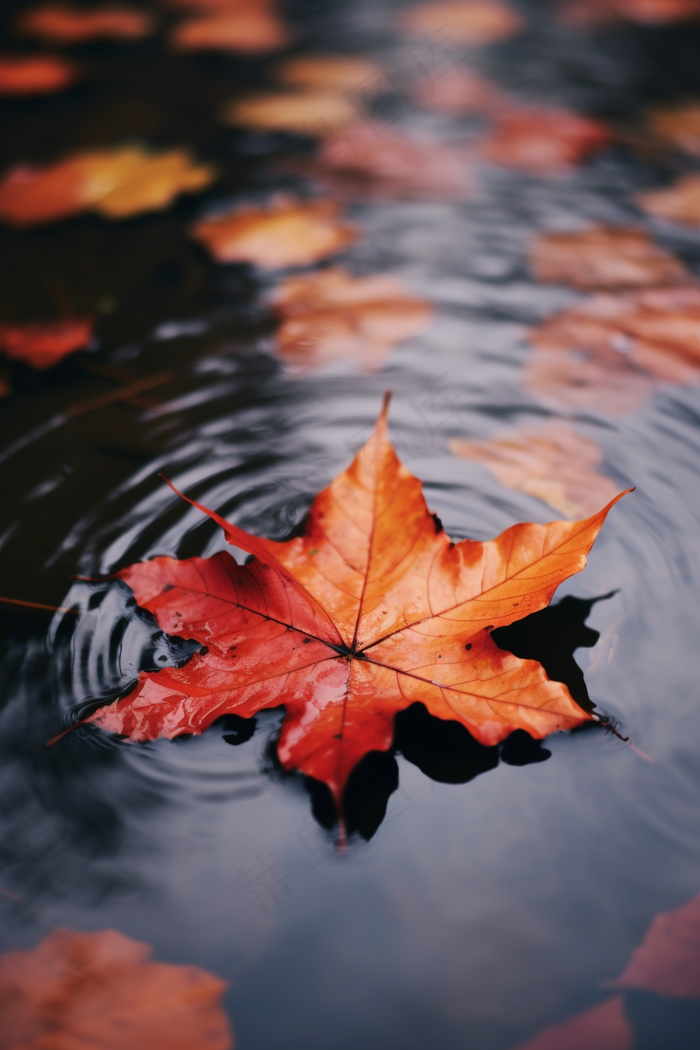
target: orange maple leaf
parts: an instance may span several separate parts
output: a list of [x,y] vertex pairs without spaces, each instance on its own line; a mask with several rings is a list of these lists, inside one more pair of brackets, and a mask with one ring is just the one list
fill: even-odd
[[165,557],[127,567],[117,575],[131,587],[139,604],[153,613],[163,631],[199,641],[208,651],[196,654],[182,667],[142,673],[132,693],[93,714],[87,721],[138,741],[200,733],[224,713],[251,717],[261,710],[285,705],[286,714],[277,748],[282,764],[328,784],[340,812],[343,789],[356,764],[370,751],[386,751],[392,744],[395,714],[420,701],[433,716],[462,723],[480,743],[493,746],[519,728],[538,738],[592,719],[575,703],[565,685],[550,680],[539,662],[521,659],[497,647],[490,632],[547,606],[561,581],[580,570],[613,502],[585,521],[514,525],[492,542],[451,541],[425,503],[420,482],[399,461],[388,439],[387,399],[372,436],[348,468],[314,499],[304,535],[282,543],[255,537],[191,500],[224,528],[227,541],[255,556],[249,565],[238,565],[228,553],[180,561]]
[[50,4],[29,11],[20,16],[17,27],[22,33],[39,37],[62,44],[72,44],[101,39],[132,41],[148,36],[156,27],[151,15],[137,9],[114,5],[92,10],[84,10],[61,4]]
[[59,56],[39,55],[0,55],[0,95],[27,95],[48,93],[60,91],[74,83],[78,75],[77,67]]

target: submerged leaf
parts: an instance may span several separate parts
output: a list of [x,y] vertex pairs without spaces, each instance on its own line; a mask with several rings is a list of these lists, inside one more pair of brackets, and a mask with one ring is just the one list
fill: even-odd
[[84,347],[93,339],[94,323],[90,318],[77,320],[66,320],[25,325],[0,324],[0,351],[11,359],[20,361],[40,370],[52,367],[69,354]]
[[693,226],[700,226],[700,175],[691,174],[681,178],[669,188],[642,192],[635,197],[640,207],[654,217],[668,221]]
[[274,77],[278,82],[294,87],[324,91],[342,92],[360,88],[363,94],[375,94],[385,89],[387,82],[380,65],[361,56],[320,54],[296,56],[277,65],[274,70]]
[[700,102],[695,101],[686,104],[651,110],[647,117],[647,126],[655,137],[670,146],[696,157],[700,157]]
[[491,162],[542,175],[565,173],[605,147],[610,140],[610,133],[598,122],[563,109],[514,107],[499,113],[495,129],[481,144],[482,155]]
[[601,227],[566,233],[559,232],[540,235],[534,241],[529,256],[530,269],[539,281],[564,284],[581,290],[628,289],[690,283],[693,277],[674,255],[654,243],[644,231],[629,228]]
[[626,1015],[622,996],[615,996],[563,1022],[546,1028],[532,1039],[517,1047],[516,1050],[634,1050],[634,1034]]
[[356,228],[342,221],[343,212],[340,206],[330,200],[277,200],[263,208],[241,207],[228,214],[202,220],[193,227],[192,236],[203,243],[220,262],[247,262],[270,269],[307,265],[342,251],[356,240],[359,234]]
[[509,488],[534,496],[569,518],[590,514],[614,497],[616,488],[611,479],[594,469],[602,462],[602,451],[596,442],[583,437],[559,420],[551,420],[545,423],[524,425],[488,441],[469,441],[453,438],[448,445],[454,456],[479,462],[489,469],[502,484]]
[[267,92],[241,99],[228,104],[224,109],[223,116],[226,123],[257,129],[287,131],[304,135],[319,136],[352,123],[357,117],[357,109],[343,93],[325,90],[296,90],[298,91]]
[[0,219],[17,226],[27,226],[59,220],[85,210],[95,211],[108,218],[121,219],[146,211],[164,209],[179,193],[199,191],[213,180],[215,173],[211,167],[196,164],[188,152],[183,149],[154,154],[136,147],[79,153],[45,168],[20,166],[10,170],[0,181]]
[[485,45],[506,39],[520,32],[523,27],[523,21],[515,9],[501,0],[440,0],[432,3],[425,3],[404,11],[399,17],[399,27],[413,36],[427,36],[448,30],[450,44]]
[[60,91],[74,83],[77,78],[78,72],[74,64],[58,56],[44,55],[0,56],[0,95],[26,95],[50,93]]
[[415,138],[384,128],[374,128],[364,124],[356,124],[349,128],[327,137],[322,142],[316,159],[312,163],[295,165],[303,172],[313,176],[333,190],[352,198],[363,197],[393,200],[462,199],[468,195],[472,185],[468,159],[463,151],[442,145],[432,140]]
[[50,4],[26,12],[19,17],[17,25],[20,32],[62,44],[76,44],[101,39],[128,41],[138,40],[151,34],[154,29],[154,19],[145,12],[131,7],[112,5],[88,10],[61,4]]
[[561,16],[563,20],[574,24],[594,27],[622,20],[653,25],[697,20],[700,16],[700,0],[565,0],[561,7]]
[[452,543],[424,501],[421,485],[398,460],[390,443],[385,407],[372,435],[348,469],[314,499],[303,536],[280,543],[253,536],[196,503],[222,527],[229,542],[255,557],[242,566],[226,553],[180,561],[165,557],[127,567],[117,575],[133,589],[137,602],[154,614],[162,630],[198,641],[207,648],[180,667],[142,673],[134,692],[93,714],[87,721],[138,741],[201,732],[226,712],[249,718],[262,709],[284,705],[286,712],[277,749],[283,767],[300,771],[328,785],[339,807],[349,774],[369,751],[386,751],[392,744],[395,714],[419,701],[436,717],[460,722],[482,744],[495,745],[519,728],[536,738],[578,725],[592,718],[573,701],[565,685],[549,680],[541,665],[498,649],[490,632],[547,606],[560,583],[581,568],[613,502],[586,521],[514,525],[493,541]]
[[368,371],[377,367],[393,347],[423,330],[430,320],[432,308],[426,301],[410,296],[398,279],[385,275],[354,277],[341,267],[287,279],[275,291],[272,302],[275,313],[280,320],[275,339],[278,352],[283,359],[302,368],[318,367],[337,359],[353,359]]
[[110,929],[84,933],[58,927],[50,932],[34,949],[10,951],[0,956],[0,1047],[14,1050],[127,1050],[232,1050],[233,1041],[227,1016],[219,1003],[227,984],[199,967],[150,961],[151,947]]
[[448,115],[489,114],[498,110],[504,103],[504,98],[497,86],[481,75],[467,68],[452,68],[434,78],[428,74],[416,79],[412,88],[412,95],[416,102],[424,108]]
[[648,929],[641,945],[636,948],[621,975],[611,985],[616,988],[644,991],[674,998],[689,998],[700,999],[700,895],[696,895],[688,903],[674,910],[657,914]]
[[700,288],[692,285],[677,288],[653,289],[616,295],[597,295],[551,318],[530,333],[535,352],[526,366],[526,387],[542,402],[554,408],[590,408],[613,414],[634,411],[660,382],[691,384],[700,381]]

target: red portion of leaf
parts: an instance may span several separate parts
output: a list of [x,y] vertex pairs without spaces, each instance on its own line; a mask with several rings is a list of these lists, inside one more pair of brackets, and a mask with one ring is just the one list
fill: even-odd
[[34,56],[0,56],[0,94],[9,95],[27,95],[57,92],[71,85],[77,79],[77,70],[73,64],[59,57],[38,55]]
[[590,26],[605,25],[612,22],[623,20],[653,25],[697,20],[700,16],[700,0],[565,0],[561,8],[561,15],[564,20],[574,24]]
[[615,996],[564,1022],[547,1028],[526,1043],[520,1045],[516,1050],[633,1050],[634,1040],[633,1030],[626,1016],[622,996]]
[[640,207],[654,217],[672,222],[694,226],[700,226],[700,175],[691,174],[678,179],[676,183],[665,189],[651,190],[637,195],[636,200]]
[[154,29],[153,19],[144,12],[133,8],[118,6],[108,6],[91,10],[86,10],[59,4],[50,4],[24,13],[18,21],[18,28],[24,33],[64,44],[81,43],[96,39],[135,40],[148,36]]
[[429,36],[448,30],[451,44],[485,45],[509,38],[524,28],[522,20],[514,8],[501,0],[437,0],[437,2],[425,3],[407,10],[399,16],[399,25],[404,31],[417,36]]
[[139,604],[153,612],[163,630],[198,640],[209,648],[181,668],[143,674],[131,695],[92,715],[90,722],[140,740],[200,731],[221,715],[234,712],[249,717],[260,709],[285,705],[286,714],[278,750],[282,763],[327,783],[339,804],[348,775],[366,752],[390,747],[395,713],[418,700],[439,717],[461,721],[479,741],[492,746],[520,727],[538,738],[590,719],[571,698],[565,686],[549,680],[541,666],[498,649],[489,632],[547,605],[560,581],[580,570],[612,503],[586,521],[514,526],[494,541],[452,543],[427,509],[419,482],[399,462],[388,439],[385,410],[369,440],[348,469],[314,500],[304,535],[282,543],[251,536],[194,502],[224,528],[228,541],[256,556],[249,565],[239,566],[225,554],[179,562],[165,557],[127,568],[118,575],[132,587]]
[[0,958],[0,1003],[2,1007],[2,1029],[0,1045],[9,1050],[133,1050],[231,1050],[233,1042],[228,1020],[219,1002],[227,984],[201,968],[149,961],[150,946],[110,929],[84,933],[56,927],[35,949],[5,952]]
[[93,319],[81,319],[20,326],[16,325],[0,325],[0,351],[12,359],[21,361],[36,369],[44,369],[52,367],[69,354],[86,346],[93,339],[94,325]]
[[639,990],[676,998],[700,998],[700,894],[679,908],[671,911],[659,913],[653,920],[641,944],[633,953],[621,975],[611,984],[615,987]]
[[600,123],[565,110],[515,108],[500,114],[495,131],[482,144],[482,155],[489,161],[538,174],[557,174],[568,170],[604,148],[610,140],[610,133]]

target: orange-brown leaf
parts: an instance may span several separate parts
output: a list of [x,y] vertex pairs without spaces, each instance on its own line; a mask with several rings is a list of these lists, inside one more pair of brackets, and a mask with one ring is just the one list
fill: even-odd
[[21,15],[18,21],[18,27],[21,32],[61,44],[76,44],[98,39],[105,39],[129,41],[140,39],[153,33],[154,21],[150,15],[134,8],[113,5],[87,10],[58,4],[35,8]]
[[495,112],[504,104],[504,97],[496,86],[483,76],[471,70],[462,68],[453,68],[443,73],[436,79],[422,75],[416,79],[412,87],[413,98],[422,107],[447,115],[488,114]]
[[44,168],[20,166],[9,171],[0,181],[0,219],[18,226],[27,226],[59,220],[86,210],[95,211],[109,219],[121,219],[147,211],[165,208],[179,193],[199,191],[211,182],[215,174],[212,168],[196,164],[186,150],[174,150],[162,153],[153,153],[136,148],[117,149],[79,153]]
[[611,414],[635,410],[660,382],[691,384],[700,379],[700,288],[691,285],[673,288],[595,296],[547,320],[529,335],[536,350],[526,368],[526,386],[540,400],[553,407],[596,408]]
[[34,949],[10,951],[0,957],[0,1002],[2,1006],[2,1031],[0,1045],[8,1050],[67,1050],[189,1050],[231,1050],[233,1043],[229,1022],[219,1002],[227,984],[201,968],[150,961],[150,946],[109,929],[86,933],[56,927]]
[[657,218],[676,223],[700,227],[700,175],[691,174],[682,177],[669,188],[643,192],[637,195],[636,202],[647,212]]
[[285,768],[299,770],[327,784],[339,805],[349,773],[366,753],[391,747],[395,713],[419,701],[435,716],[461,722],[482,744],[495,745],[519,727],[537,738],[580,724],[591,718],[575,703],[564,685],[549,680],[541,665],[498,649],[490,632],[546,606],[560,582],[584,567],[588,553],[614,501],[586,521],[514,525],[493,541],[452,543],[426,506],[420,482],[399,462],[390,443],[385,408],[372,435],[348,469],[314,499],[303,536],[281,543],[254,537],[195,503],[221,525],[229,542],[255,556],[249,564],[239,565],[225,553],[180,562],[162,557],[118,573],[164,631],[197,640],[208,648],[182,667],[143,673],[133,693],[90,716],[91,723],[138,740],[200,732],[226,712],[249,717],[264,708],[286,706],[278,754]]
[[217,50],[253,54],[263,54],[286,46],[293,40],[291,31],[272,7],[264,6],[253,6],[246,4],[229,8],[216,8],[207,13],[186,20],[175,27],[170,36],[170,43],[177,51]]
[[52,367],[69,354],[86,346],[93,339],[94,322],[89,319],[64,320],[26,325],[14,325],[0,324],[0,351],[8,357],[25,363],[36,369],[42,370]]
[[663,108],[652,109],[647,116],[647,126],[654,136],[666,144],[695,157],[700,157],[700,103],[696,101],[685,104]]
[[605,147],[610,139],[609,132],[598,122],[566,110],[553,108],[540,109],[515,107],[509,111],[505,110],[500,113],[493,133],[484,139],[481,146],[482,156],[491,162],[542,175],[565,173]]
[[504,486],[538,498],[569,519],[591,513],[614,498],[616,488],[611,479],[599,473],[597,468],[602,461],[602,452],[597,443],[582,436],[558,419],[545,423],[525,425],[488,441],[471,441],[455,438],[449,442],[450,451],[458,457],[479,462],[489,469]]
[[593,27],[623,20],[653,25],[697,20],[700,16],[700,0],[565,0],[561,8],[561,18],[573,24]]
[[226,123],[262,130],[278,130],[314,136],[326,134],[331,130],[345,126],[357,119],[357,109],[341,91],[314,89],[290,91],[266,92],[240,99],[228,104],[223,110],[223,118]]
[[645,232],[631,228],[595,227],[570,233],[551,233],[537,236],[528,255],[530,268],[539,281],[564,284],[582,290],[619,290],[690,283],[692,277],[681,262],[672,254],[654,243]]
[[358,238],[358,230],[342,221],[342,209],[332,201],[324,200],[298,201],[278,200],[263,208],[243,207],[224,215],[199,221],[192,230],[193,237],[205,244],[211,253],[221,262],[249,262],[268,269],[276,269],[306,265],[343,251]]
[[399,27],[413,36],[427,36],[448,30],[450,44],[485,45],[509,38],[523,29],[523,21],[514,8],[501,0],[439,0],[433,3],[425,3],[407,10],[399,16]]
[[428,302],[409,295],[398,279],[385,275],[354,277],[341,267],[307,275],[289,278],[276,289],[272,301],[274,311],[280,322],[275,338],[278,353],[287,362],[302,368],[318,367],[338,359],[352,359],[368,370],[378,367],[392,348],[422,331],[429,322],[432,311]]
[[361,86],[362,94],[377,93],[386,88],[386,80],[381,66],[361,56],[344,55],[314,54],[294,57],[278,64],[274,70],[275,79],[279,82],[293,87],[336,92],[350,91]]
[[337,192],[353,198],[406,199],[462,199],[470,193],[472,183],[468,160],[464,152],[428,139],[414,138],[384,127],[373,128],[363,124],[356,124],[324,139],[314,163],[299,167]]
[[77,78],[78,72],[74,64],[60,57],[47,55],[19,56],[0,56],[0,95],[26,95],[50,93],[60,91],[74,83]]

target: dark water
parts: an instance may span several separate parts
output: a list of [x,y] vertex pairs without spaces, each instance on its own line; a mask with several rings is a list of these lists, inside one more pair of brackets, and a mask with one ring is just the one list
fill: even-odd
[[[604,469],[620,487],[638,486],[611,515],[583,574],[565,584],[558,595],[581,599],[541,625],[536,643],[563,672],[575,645],[590,696],[654,762],[598,731],[556,736],[537,748],[474,760],[461,740],[431,737],[435,726],[405,725],[393,760],[369,771],[358,808],[364,832],[339,856],[301,777],[280,775],[273,752],[281,711],[260,716],[251,739],[241,723],[219,723],[200,738],[135,746],[80,729],[49,751],[44,745],[77,711],[125,692],[139,671],[183,658],[188,647],[163,636],[120,584],[71,582],[75,575],[98,577],[153,554],[206,555],[225,547],[220,530],[165,489],[158,472],[252,532],[281,539],[302,520],[314,494],[344,467],[369,431],[385,389],[393,389],[392,436],[411,471],[424,479],[427,499],[453,537],[490,538],[517,520],[549,521],[545,504],[502,487],[484,468],[449,455],[449,437],[490,437],[506,424],[547,414],[522,388],[526,327],[576,298],[571,292],[532,283],[523,258],[534,231],[590,221],[634,224],[649,229],[700,275],[700,235],[654,226],[631,203],[635,189],[664,183],[669,173],[616,146],[567,178],[542,180],[484,167],[477,196],[464,203],[371,203],[352,206],[363,237],[346,257],[355,272],[392,272],[437,305],[427,332],[395,351],[377,374],[359,375],[349,362],[312,375],[287,374],[272,355],[262,298],[266,282],[244,266],[214,266],[183,232],[207,205],[294,183],[269,169],[269,156],[288,147],[285,137],[242,135],[219,126],[214,112],[241,84],[264,83],[266,64],[223,57],[173,57],[156,40],[124,48],[104,44],[75,49],[89,76],[63,97],[2,103],[1,163],[47,160],[74,148],[140,138],[157,145],[185,144],[222,167],[223,177],[204,198],[183,198],[167,212],[112,225],[89,217],[26,233],[0,229],[0,307],[16,319],[99,308],[99,346],[45,376],[15,371],[13,395],[1,404],[2,595],[81,609],[81,617],[0,606],[3,659],[0,882],[24,901],[0,897],[0,948],[31,946],[55,924],[90,930],[111,926],[153,944],[157,958],[201,965],[232,982],[226,1001],[241,1048],[417,1048],[506,1050],[545,1025],[601,1000],[600,983],[618,973],[656,912],[678,906],[700,890],[699,644],[700,390],[664,386],[637,413],[614,419],[591,412],[575,420],[604,449]],[[531,25],[527,33],[474,58],[495,80],[533,102],[553,100],[598,116],[631,123],[648,103],[700,92],[700,30],[624,27],[586,36],[553,23],[546,4],[520,4]],[[406,70],[406,47],[391,34],[391,4],[374,2],[294,4],[290,14],[306,49],[359,51]],[[640,995],[630,1007],[641,1047],[690,1046],[696,1016]],[[139,405],[115,402],[91,411],[89,403],[124,382],[170,372]],[[399,126],[457,140],[477,125],[408,111]]]

